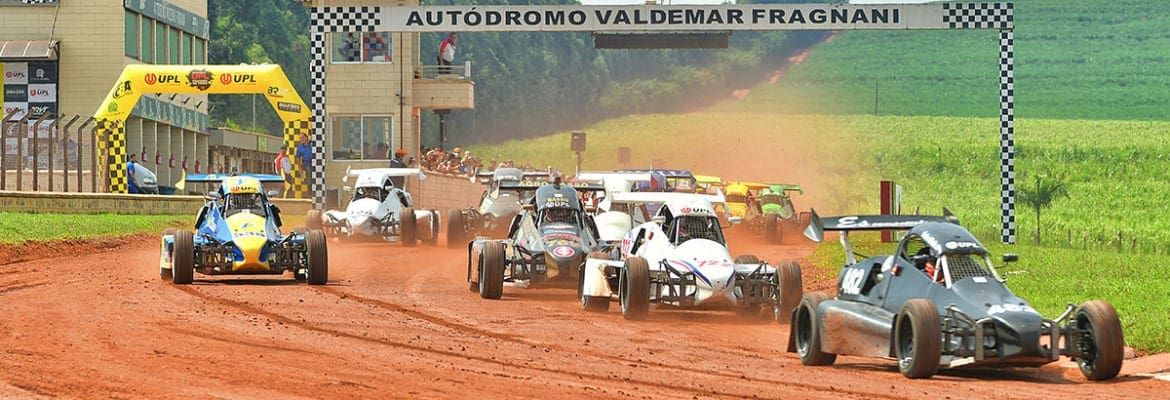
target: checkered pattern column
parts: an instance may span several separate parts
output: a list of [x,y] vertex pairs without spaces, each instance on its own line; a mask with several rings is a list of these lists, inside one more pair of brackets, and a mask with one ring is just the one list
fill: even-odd
[[380,21],[376,16],[381,12],[379,7],[362,6],[364,7],[314,7],[310,9],[310,34],[311,46],[310,75],[311,81],[310,94],[313,110],[311,141],[314,149],[313,170],[309,174],[314,208],[324,208],[325,180],[325,144],[327,137],[325,128],[326,114],[326,77],[325,68],[327,39],[325,33],[348,32],[374,32]]
[[1002,30],[1000,34],[1000,79],[1001,131],[1001,188],[1002,210],[1002,242],[1008,244],[1014,244],[1016,236],[1014,204],[1015,206],[1014,141],[1014,75],[1013,71],[1014,57],[1014,41],[1013,30]]
[[99,120],[96,125],[100,140],[103,135],[105,139],[98,141],[107,152],[106,165],[108,175],[108,185],[107,190],[111,193],[128,193],[128,174],[126,168],[127,160],[125,126],[122,120]]
[[1013,20],[1013,3],[943,3],[943,22],[948,24],[949,29],[994,29],[1007,30],[1012,28]]

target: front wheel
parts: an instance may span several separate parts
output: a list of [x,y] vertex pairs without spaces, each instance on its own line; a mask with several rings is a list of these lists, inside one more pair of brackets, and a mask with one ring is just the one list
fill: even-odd
[[314,209],[309,209],[306,214],[305,227],[310,230],[318,230],[322,229],[323,224],[322,213],[320,210]]
[[452,249],[465,247],[467,244],[465,239],[464,226],[464,217],[462,210],[454,209],[448,211],[448,219],[446,235],[447,247]]
[[[160,264],[160,278],[164,281],[173,281],[173,268],[162,268]],[[167,228],[163,230],[162,235],[163,237],[168,236],[173,236],[175,232],[175,228]],[[162,257],[165,259],[171,259],[171,254],[165,254],[169,251],[165,246],[165,241],[162,250]],[[172,266],[174,261],[171,261]]]
[[182,285],[193,283],[194,267],[194,237],[192,231],[182,230],[178,230],[174,232],[174,238],[172,254],[172,283]]
[[479,283],[478,287],[481,298],[488,299],[498,299],[502,297],[506,253],[503,243],[497,242],[486,242],[481,255],[479,273]]
[[925,299],[912,299],[905,303],[897,317],[894,334],[895,342],[895,353],[900,372],[905,376],[912,379],[923,378],[930,378],[938,370],[941,354],[941,329],[939,313],[932,300]]
[[1122,365],[1123,351],[1123,338],[1122,329],[1115,309],[1108,302],[1097,300],[1084,302],[1077,310],[1073,321],[1076,331],[1080,333],[1079,337],[1073,337],[1073,344],[1082,356],[1076,357],[1079,368],[1084,377],[1089,380],[1107,380],[1115,378],[1118,374]]
[[417,220],[414,213],[414,209],[409,207],[401,209],[399,216],[399,220],[400,240],[403,245],[407,247],[412,247],[416,245],[418,235]]
[[310,230],[305,234],[306,240],[308,267],[308,272],[306,278],[309,285],[322,285],[328,282],[328,259],[326,238],[323,232],[319,230]]
[[801,271],[799,265],[795,262],[783,262],[778,265],[775,276],[776,286],[777,293],[773,309],[777,322],[782,323],[788,323],[791,319],[793,312],[800,303],[803,296],[802,279]]
[[650,284],[648,263],[643,257],[629,257],[621,271],[619,281],[619,294],[623,317],[628,320],[643,320],[647,318],[649,309],[649,288]]

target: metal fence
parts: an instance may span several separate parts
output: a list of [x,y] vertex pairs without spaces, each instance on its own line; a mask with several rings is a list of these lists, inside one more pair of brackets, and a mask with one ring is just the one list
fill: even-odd
[[94,117],[71,116],[54,116],[46,114],[34,119],[31,114],[13,110],[2,118],[4,149],[0,154],[0,190],[74,192],[104,192],[105,184],[99,185],[99,175],[103,175],[97,161],[98,138]]
[[428,79],[443,79],[447,78],[454,79],[471,79],[471,61],[465,61],[463,65],[451,65],[447,66],[431,65],[422,65],[417,67],[415,78]]

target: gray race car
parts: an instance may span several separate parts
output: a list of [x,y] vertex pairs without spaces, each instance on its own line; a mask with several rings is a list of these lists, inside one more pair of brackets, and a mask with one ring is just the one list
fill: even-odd
[[507,233],[508,225],[521,210],[523,203],[529,199],[536,188],[546,183],[549,173],[545,172],[525,172],[517,168],[501,168],[492,172],[479,173],[472,179],[478,179],[489,187],[482,194],[479,208],[455,209],[448,211],[447,243],[449,248],[460,248],[466,245],[469,239],[479,236],[502,237]]
[[[989,251],[947,212],[945,216],[844,216],[820,218],[813,212],[805,236],[820,243],[826,231],[838,231],[846,252],[847,263],[841,270],[836,299],[822,292],[806,294],[792,315],[788,352],[797,352],[805,365],[831,365],[839,354],[896,358],[901,374],[911,378],[930,378],[940,367],[979,366],[1036,366],[1057,361],[1062,354],[1076,360],[1083,375],[1090,380],[1107,380],[1118,376],[1123,356],[1123,336],[1115,309],[1106,301],[1089,301],[1077,306],[1071,305],[1056,319],[1047,319],[1008,289],[993,265]],[[908,230],[893,254],[855,260],[847,235],[854,230]],[[1004,263],[1017,260],[1014,253],[1003,256]]]

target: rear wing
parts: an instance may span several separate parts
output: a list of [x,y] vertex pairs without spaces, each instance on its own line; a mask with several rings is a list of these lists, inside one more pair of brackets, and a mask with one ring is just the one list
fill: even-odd
[[264,174],[186,174],[184,181],[188,183],[221,183],[225,178],[234,177],[249,177],[254,178],[263,183],[279,182],[283,184],[284,180],[280,175]]
[[855,231],[896,230],[907,230],[925,222],[942,222],[959,224],[958,218],[944,207],[942,216],[906,215],[855,215],[827,217],[821,218],[813,209],[811,213],[810,222],[804,233],[807,238],[819,243],[824,241],[824,231],[840,231],[844,232]]
[[[489,171],[485,172],[478,172],[470,177],[470,181],[473,183],[489,184],[494,176],[494,171]],[[544,171],[536,172],[527,171],[522,173],[522,179],[527,180],[533,178],[543,178],[548,179],[552,175],[548,172]]]
[[900,215],[872,215],[840,216],[821,218],[816,214],[815,210],[811,210],[810,223],[804,233],[806,237],[820,244],[824,239],[824,231],[841,231],[840,240],[845,251],[846,264],[856,264],[856,258],[847,235],[852,231],[899,230],[908,230],[920,224],[930,222],[939,222],[959,224],[958,218],[944,207],[942,216]]
[[690,199],[702,198],[713,204],[721,204],[725,203],[725,197],[721,191],[713,195],[705,194],[674,192],[628,192],[614,193],[607,197],[611,203],[663,203],[675,201],[683,201]]
[[420,180],[425,180],[425,175],[420,168],[376,168],[354,169],[347,167],[345,177],[348,178],[353,177],[355,178],[364,173],[369,173],[384,174],[393,177],[403,177],[417,175]]
[[797,184],[775,184],[769,188],[774,192],[784,192],[795,191],[803,195],[803,190],[801,186]]
[[[534,190],[546,185],[552,185],[553,183],[541,181],[501,181],[499,187],[502,190]],[[561,185],[571,187],[580,192],[591,191],[604,191],[606,188],[602,185],[584,182],[562,182]]]

